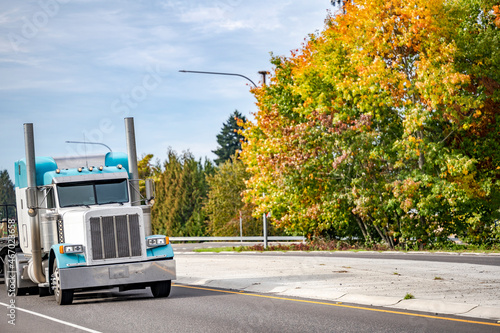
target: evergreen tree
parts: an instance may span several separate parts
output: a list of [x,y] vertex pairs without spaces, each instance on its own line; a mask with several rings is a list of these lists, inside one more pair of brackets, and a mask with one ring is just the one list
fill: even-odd
[[244,128],[238,125],[238,120],[241,120],[244,124],[246,121],[246,117],[236,110],[235,110],[228,119],[223,125],[221,132],[217,136],[217,142],[219,146],[216,150],[211,151],[219,157],[213,161],[218,165],[219,165],[232,158],[236,151],[239,154],[241,150],[241,143],[244,138],[238,131]]
[[[4,171],[0,171],[0,204],[15,204],[15,196],[14,185],[10,178],[7,170],[2,170]],[[8,214],[10,218],[14,215],[13,209],[9,208]],[[4,213],[3,209],[0,213],[0,218],[5,218],[1,214],[5,214]]]
[[181,155],[170,149],[168,152],[168,157],[164,164],[156,184],[156,202],[153,206],[152,211],[153,230],[158,233],[173,236],[201,236],[205,235],[206,223],[206,219],[202,209],[202,202],[206,197],[208,190],[208,186],[205,178],[205,174],[213,172],[214,167],[211,162],[207,161],[204,163],[195,160],[194,156],[189,152],[185,152]]
[[10,179],[7,169],[2,171],[0,171],[0,204],[15,204],[15,198],[14,185]]

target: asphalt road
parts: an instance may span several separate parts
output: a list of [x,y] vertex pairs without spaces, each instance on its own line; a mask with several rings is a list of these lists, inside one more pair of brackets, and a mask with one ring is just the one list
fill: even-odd
[[25,296],[15,298],[15,326],[8,324],[9,309],[5,306],[12,300],[1,290],[0,299],[0,332],[181,332],[377,332],[499,332],[500,325],[494,322],[448,316],[441,316],[364,306],[341,304],[332,302],[280,297],[262,294],[199,287],[184,285],[173,285],[171,297],[164,299],[153,299],[148,289],[119,293],[114,291],[92,292],[76,296],[72,306],[57,306],[53,297]]

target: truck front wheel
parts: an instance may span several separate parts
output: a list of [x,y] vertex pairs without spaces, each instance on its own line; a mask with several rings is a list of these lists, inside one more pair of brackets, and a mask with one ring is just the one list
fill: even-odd
[[171,282],[172,281],[168,280],[166,281],[162,281],[156,282],[151,285],[151,290],[154,298],[168,297],[170,293],[171,289]]
[[56,301],[59,305],[68,305],[72,303],[74,294],[73,290],[67,290],[61,289],[60,272],[58,267],[57,266],[57,261],[55,261],[53,267],[52,282],[52,286],[54,290],[54,293]]

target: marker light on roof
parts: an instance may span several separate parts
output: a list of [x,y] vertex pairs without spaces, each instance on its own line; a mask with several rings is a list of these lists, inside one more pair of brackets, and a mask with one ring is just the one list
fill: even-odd
[[89,171],[93,171],[93,167],[91,166],[87,169],[89,169]]
[[103,166],[100,166],[99,169],[101,172],[103,170]]
[[60,173],[60,169],[56,169],[55,171],[58,175]]
[[82,172],[82,168],[80,168],[82,167],[78,168],[78,172]]
[[119,163],[117,166],[118,169],[121,169],[122,167],[121,163],[120,165]]

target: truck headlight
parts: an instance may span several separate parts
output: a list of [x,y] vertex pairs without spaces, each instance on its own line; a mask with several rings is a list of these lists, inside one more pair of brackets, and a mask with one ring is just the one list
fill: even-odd
[[82,253],[84,252],[84,248],[83,245],[61,245],[60,248],[60,253],[63,254],[69,254]]
[[156,237],[152,237],[147,239],[147,247],[155,247],[164,246],[169,244],[169,238],[165,236],[158,236]]

